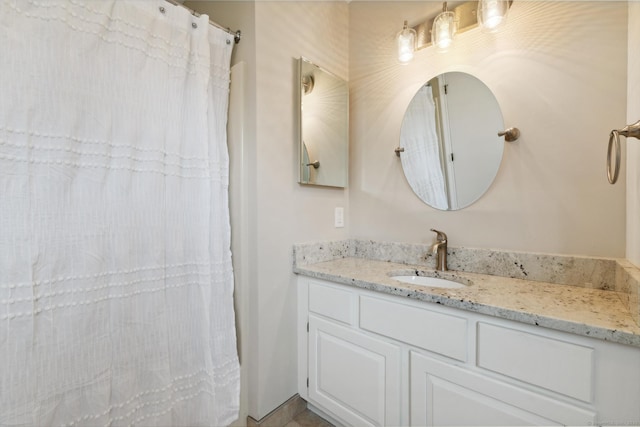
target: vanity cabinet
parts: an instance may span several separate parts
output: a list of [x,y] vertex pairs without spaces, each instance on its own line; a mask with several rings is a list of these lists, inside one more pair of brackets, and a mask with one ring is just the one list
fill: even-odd
[[438,305],[306,277],[298,276],[298,386],[300,395],[340,423],[356,426],[408,425],[419,426],[454,425],[557,425],[640,424],[640,348],[607,342]]

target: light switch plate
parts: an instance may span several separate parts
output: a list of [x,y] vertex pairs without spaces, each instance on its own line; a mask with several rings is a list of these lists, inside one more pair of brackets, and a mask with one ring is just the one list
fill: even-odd
[[344,208],[342,207],[336,207],[334,213],[334,224],[336,228],[339,228],[344,227]]

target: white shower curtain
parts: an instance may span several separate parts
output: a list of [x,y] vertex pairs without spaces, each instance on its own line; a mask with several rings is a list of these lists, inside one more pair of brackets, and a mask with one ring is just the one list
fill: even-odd
[[233,310],[233,272],[231,267],[226,124],[232,37],[208,24],[207,16],[195,18],[185,10],[160,0],[137,1],[119,0],[0,0],[0,289],[0,425],[67,426],[140,425],[185,426],[230,424],[238,415],[239,377]]
[[425,85],[419,89],[410,104],[405,114],[401,129],[401,145],[404,149],[401,159],[403,169],[413,191],[424,201],[433,207],[444,210],[449,208],[445,185],[445,180],[440,159],[440,145],[437,133],[436,122],[436,109],[431,86]]

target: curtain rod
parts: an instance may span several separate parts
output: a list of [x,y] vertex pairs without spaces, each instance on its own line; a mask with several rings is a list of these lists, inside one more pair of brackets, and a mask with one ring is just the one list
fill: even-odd
[[[227,27],[223,27],[223,26],[209,19],[209,24],[214,26],[225,31],[234,37],[235,44],[239,43],[241,39],[241,30],[233,31]],[[199,17],[201,14],[185,6],[181,3],[176,0],[164,0],[167,2],[175,6],[181,7],[187,10],[196,17]]]

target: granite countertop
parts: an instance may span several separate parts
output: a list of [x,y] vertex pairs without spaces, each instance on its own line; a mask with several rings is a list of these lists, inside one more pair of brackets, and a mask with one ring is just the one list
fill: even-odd
[[[298,274],[361,288],[497,317],[589,337],[640,347],[640,329],[624,300],[629,296],[621,292],[491,275],[456,271],[438,272],[423,265],[412,265],[347,256],[327,261],[294,264],[294,272]],[[471,283],[468,287],[451,289],[425,287],[403,283],[390,278],[393,274],[415,274],[418,270],[426,275]]]

